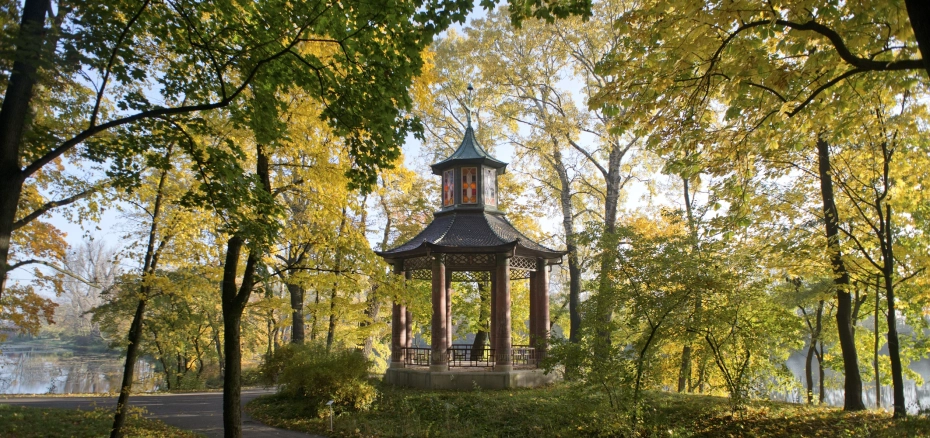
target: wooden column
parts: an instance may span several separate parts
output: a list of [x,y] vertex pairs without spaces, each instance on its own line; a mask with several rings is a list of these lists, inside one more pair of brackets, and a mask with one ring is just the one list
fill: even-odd
[[391,332],[391,368],[395,367],[395,363],[400,362],[400,341],[401,321],[399,315],[399,306],[397,302],[393,302],[392,307]]
[[490,278],[490,313],[489,336],[489,342],[492,352],[496,352],[492,355],[492,360],[496,360],[496,353],[497,344],[496,342],[498,338],[496,329],[497,327],[497,304],[496,273],[493,269],[489,274]]
[[538,288],[537,272],[532,270],[529,274],[529,325],[528,329],[529,335],[529,344],[531,347],[535,347],[539,333],[539,318],[538,303],[539,301],[537,288]]
[[453,336],[452,315],[451,311],[452,301],[451,297],[452,291],[452,272],[446,269],[445,276],[446,311],[446,327],[447,333],[446,337],[447,341],[447,347],[451,348],[453,340]]
[[[407,316],[406,307],[396,300],[392,303],[391,344],[391,368],[403,368],[405,364],[403,348],[407,346],[406,338],[407,334],[405,329]],[[410,272],[404,270],[403,260],[392,267],[395,274],[404,276],[404,289],[407,285],[407,281],[410,277]]]
[[550,332],[549,286],[549,281],[546,260],[537,258],[536,274],[537,310],[537,340],[535,346],[537,363],[546,357]]
[[[404,329],[405,333],[405,348],[412,348],[412,342],[413,338],[412,333],[412,314],[409,309],[405,309],[405,325]],[[411,279],[411,271],[405,271],[405,282]],[[406,282],[405,283],[406,288]]]
[[431,321],[431,352],[430,371],[445,371],[448,369],[447,364],[447,352],[446,303],[445,278],[445,271],[444,258],[442,254],[433,255],[432,268],[432,288],[431,301],[433,314]]
[[404,305],[394,302],[392,306],[392,351],[391,368],[403,368],[405,364],[403,348],[407,346],[406,335],[406,319],[407,311]]
[[405,347],[410,348],[412,347],[412,342],[413,338],[412,333],[412,313],[408,310],[406,310],[405,327]]
[[511,350],[512,350],[511,325],[511,309],[509,256],[506,254],[498,254],[497,256],[495,272],[496,276],[497,307],[497,324],[496,328],[497,340],[495,371],[512,371]]

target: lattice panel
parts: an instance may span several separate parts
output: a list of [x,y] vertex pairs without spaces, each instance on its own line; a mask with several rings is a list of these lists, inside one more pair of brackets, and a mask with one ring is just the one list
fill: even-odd
[[448,254],[445,261],[448,268],[463,267],[474,268],[487,267],[488,269],[493,268],[495,260],[493,255],[483,254]]
[[[490,281],[491,273],[488,271],[452,271],[452,282],[485,282]],[[428,281],[432,279],[432,270],[415,270],[411,271],[411,279]],[[520,280],[529,279],[532,271],[519,269],[515,270],[510,270],[510,280]]]
[[404,270],[408,271],[425,270],[431,270],[432,268],[431,257],[426,256],[414,258],[404,260]]
[[452,271],[452,282],[485,282],[490,281],[490,272],[484,271]]
[[[494,269],[496,257],[492,254],[446,254],[444,261],[447,269],[452,270],[458,267],[460,269],[464,268],[467,270],[453,271],[452,282],[459,282],[490,281],[490,271]],[[404,269],[411,273],[411,278],[421,280],[430,280],[432,275],[432,257],[425,256],[404,260]],[[530,273],[536,271],[536,258],[516,256],[510,259],[510,280],[520,280],[530,278]],[[481,269],[487,267],[487,271]]]
[[467,254],[450,254],[446,256],[446,266],[453,265],[465,265],[470,262],[471,256]]
[[432,276],[432,270],[415,270],[411,272],[411,279],[422,280],[431,280]]
[[510,262],[510,266],[512,270],[519,270],[536,271],[536,259],[528,257],[514,256]]

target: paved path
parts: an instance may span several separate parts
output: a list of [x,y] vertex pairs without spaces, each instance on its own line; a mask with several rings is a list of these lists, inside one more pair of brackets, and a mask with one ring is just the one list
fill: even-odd
[[[144,395],[134,395],[130,397],[130,406],[145,407],[148,413],[146,417],[155,418],[179,428],[196,432],[212,438],[223,436],[222,419],[222,392],[206,392],[201,393]],[[113,397],[57,397],[41,396],[33,397],[0,398],[0,403],[39,407],[71,409],[115,408],[117,398]],[[265,426],[252,418],[242,411],[243,437],[270,437],[293,438],[322,437]],[[272,390],[255,389],[242,391],[242,405],[261,395],[272,393]]]

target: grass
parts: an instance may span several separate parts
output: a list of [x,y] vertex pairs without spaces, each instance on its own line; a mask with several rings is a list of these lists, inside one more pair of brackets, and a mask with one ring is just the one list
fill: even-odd
[[[86,410],[78,410],[28,407],[0,404],[0,437],[9,438],[53,437],[100,437],[109,436],[113,418],[113,411],[104,409]],[[144,419],[138,411],[130,413],[125,430],[128,437],[174,437],[179,438],[197,437],[201,435],[175,428],[157,420]]]
[[246,406],[251,416],[266,424],[283,428],[333,436],[364,437],[565,437],[588,436],[707,437],[930,437],[930,418],[923,416],[894,422],[887,413],[874,411],[847,413],[835,408],[809,407],[779,402],[755,402],[735,416],[730,412],[725,398],[709,396],[649,393],[635,423],[628,410],[611,408],[604,397],[562,384],[545,388],[502,391],[478,390],[464,392],[416,390],[379,386],[381,394],[370,411],[337,413],[332,434],[328,430],[328,417],[315,414],[315,408],[300,400],[275,395],[258,398]]

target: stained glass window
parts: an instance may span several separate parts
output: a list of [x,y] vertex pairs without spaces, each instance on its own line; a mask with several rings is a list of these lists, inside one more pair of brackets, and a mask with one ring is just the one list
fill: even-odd
[[496,169],[485,167],[483,170],[483,196],[485,205],[493,206],[497,205],[496,171]]
[[454,169],[450,169],[443,172],[443,200],[442,204],[445,208],[445,206],[449,206],[454,204]]
[[461,169],[462,173],[462,203],[474,204],[477,203],[477,167],[465,167]]

